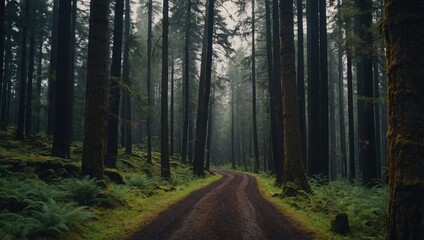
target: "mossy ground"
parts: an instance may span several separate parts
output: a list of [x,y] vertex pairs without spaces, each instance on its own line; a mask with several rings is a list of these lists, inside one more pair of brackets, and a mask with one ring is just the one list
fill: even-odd
[[[0,219],[0,238],[4,237],[14,239],[13,234],[19,234],[22,239],[28,238],[55,239],[59,238],[74,239],[121,239],[126,237],[154,219],[158,214],[169,206],[185,197],[195,190],[207,185],[221,177],[209,174],[204,178],[197,178],[192,175],[189,166],[181,163],[177,158],[171,157],[171,167],[172,175],[170,179],[160,179],[160,153],[154,152],[151,164],[147,163],[147,154],[137,147],[131,155],[125,154],[124,149],[119,149],[119,160],[117,164],[117,169],[106,169],[122,176],[127,184],[117,184],[106,177],[101,190],[97,189],[92,201],[86,210],[95,214],[95,218],[86,219],[82,222],[68,224],[71,230],[60,232],[49,232],[49,230],[42,230],[34,234],[29,233],[25,236],[16,229],[10,230],[8,234],[5,225],[10,226],[6,220]],[[48,190],[46,195],[61,192],[60,197],[50,196],[57,200],[57,205],[64,210],[66,204],[71,203],[75,210],[80,204],[65,187],[69,185],[68,178],[82,193],[87,194],[85,187],[93,192],[93,182],[85,180],[78,174],[81,160],[81,143],[73,143],[71,147],[71,159],[63,159],[50,156],[51,146],[51,141],[43,136],[31,136],[22,141],[14,141],[14,128],[7,131],[0,131],[0,179],[4,185],[0,186],[0,191],[9,191],[5,186],[9,183],[16,181],[27,183],[26,189],[42,184]],[[15,214],[12,216],[19,216],[16,221],[25,221],[33,216],[25,210],[14,212],[10,209],[0,211],[0,215]],[[7,198],[1,198],[0,205],[17,197],[12,195]],[[48,199],[34,199],[30,201],[36,201],[43,205]],[[25,227],[25,223],[17,223],[13,224]],[[32,196],[31,189],[27,195]],[[71,211],[71,207],[65,209]]]

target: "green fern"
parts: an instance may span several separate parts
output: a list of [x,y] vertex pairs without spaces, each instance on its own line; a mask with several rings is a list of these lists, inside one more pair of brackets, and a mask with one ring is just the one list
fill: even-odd
[[102,181],[87,176],[82,179],[68,179],[64,181],[63,186],[74,201],[78,202],[79,205],[92,205],[99,201],[98,195],[104,191],[100,186]]
[[130,174],[125,177],[125,182],[129,185],[133,187],[136,187],[140,189],[146,189],[150,187],[152,183],[152,182],[147,175],[143,174]]

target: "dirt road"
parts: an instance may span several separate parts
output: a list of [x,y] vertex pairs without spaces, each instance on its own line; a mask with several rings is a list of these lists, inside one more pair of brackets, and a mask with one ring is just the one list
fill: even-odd
[[263,198],[258,190],[256,179],[253,177],[245,174],[224,170],[217,169],[213,171],[223,175],[223,178],[212,184],[191,194],[185,199],[177,203],[161,213],[155,221],[141,229],[129,239],[133,240],[137,239],[144,240],[166,240],[170,239],[175,240],[236,240],[240,239],[247,240],[262,240],[266,239],[273,240],[292,240],[313,239],[308,233],[297,230],[290,224],[281,212]]

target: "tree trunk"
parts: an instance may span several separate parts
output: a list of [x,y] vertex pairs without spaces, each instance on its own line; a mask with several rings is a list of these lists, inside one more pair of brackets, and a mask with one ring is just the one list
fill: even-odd
[[387,154],[389,163],[390,179],[390,195],[389,218],[385,238],[390,240],[411,239],[424,239],[424,147],[423,143],[424,135],[424,83],[422,77],[424,73],[424,51],[422,46],[424,23],[422,11],[424,7],[424,2],[419,0],[408,1],[408,5],[398,0],[385,0],[385,7],[386,11],[383,25],[386,41],[386,46],[388,58],[388,76],[389,116],[388,149]]
[[[132,116],[131,99],[130,88],[131,90],[130,71],[129,55],[130,41],[131,20],[130,15],[130,0],[125,1],[126,6],[125,15],[125,43],[123,61],[123,81],[126,86],[124,91],[125,117],[125,152],[128,154],[132,154]],[[116,142],[117,144],[117,139]]]
[[373,98],[373,74],[372,69],[373,41],[370,29],[372,21],[372,11],[371,13],[372,4],[372,0],[357,0],[355,3],[361,13],[358,17],[358,31],[361,42],[358,51],[357,75],[358,81],[358,94],[359,98],[358,103],[358,122],[360,145],[360,152],[359,156],[362,173],[362,179],[364,184],[368,184],[372,182],[372,180],[377,178],[375,142],[374,109],[373,104],[367,101]]
[[48,84],[48,105],[47,124],[46,135],[52,135],[54,130],[53,128],[54,126],[55,97],[56,74],[57,58],[58,31],[59,11],[59,0],[54,0],[53,5],[53,16],[52,23],[51,40],[50,63],[49,75]]
[[257,116],[256,93],[256,60],[255,33],[255,0],[252,0],[252,79],[251,77],[252,83],[252,124],[253,138],[253,142],[254,158],[255,156],[253,171],[254,173],[258,173],[260,165],[259,160],[259,149],[258,145],[257,124]]
[[21,141],[24,137],[25,119],[26,98],[27,64],[27,31],[29,23],[30,16],[30,0],[27,0],[22,3],[26,6],[21,9],[25,9],[25,12],[22,33],[23,37],[21,45],[21,58],[20,73],[19,96],[19,108],[18,123],[16,131],[16,139]]
[[38,53],[37,60],[37,80],[36,84],[35,93],[36,96],[34,100],[35,100],[35,110],[34,114],[35,118],[34,123],[34,133],[39,133],[41,130],[41,92],[43,75],[42,74],[42,70],[43,50],[43,40],[39,39]]
[[[9,92],[11,82],[10,77],[10,64],[12,61],[12,51],[10,46],[11,44],[12,31],[9,31],[9,33],[7,37],[6,38],[5,50],[4,67],[3,82],[2,87],[1,106],[0,127],[0,129],[5,130],[7,130],[8,120],[8,101],[10,90]],[[9,30],[12,28],[12,24],[10,22],[8,25]]]
[[231,82],[231,158],[232,168],[235,169],[236,169],[235,162],[235,120],[234,122],[235,118],[234,109],[235,108],[234,104],[234,97],[235,95],[234,84],[235,83]]
[[[343,37],[343,31],[340,25],[337,30],[338,38],[337,44],[338,54],[338,66],[339,98],[339,113],[340,135],[340,142],[341,154],[342,172],[343,176],[347,176],[347,170],[346,149],[346,140],[345,119],[344,96],[344,82],[343,75],[344,77],[343,68],[343,50],[341,41]],[[337,6],[340,10],[341,4],[341,0],[338,0]]]
[[82,165],[81,167],[83,175],[89,175],[103,180],[103,172],[104,168],[103,163],[106,151],[106,134],[107,106],[108,58],[109,54],[108,29],[108,15],[109,1],[101,0],[91,0],[90,5],[90,23],[87,66],[87,76],[86,95],[83,152]]
[[305,85],[304,80],[305,82],[304,69],[304,48],[303,25],[303,0],[297,0],[297,18],[298,22],[297,25],[298,33],[297,37],[298,39],[297,62],[297,90],[298,98],[299,120],[302,149],[302,154],[305,167],[307,162],[307,147],[306,124],[306,120],[305,97]]
[[153,12],[152,5],[152,0],[148,0],[148,20],[147,53],[147,93],[148,103],[147,126],[147,162],[152,164],[152,129],[151,131],[152,123],[152,116],[154,112],[153,110],[152,83],[151,71],[152,69],[152,20],[152,10]]
[[122,50],[123,15],[124,13],[124,0],[116,0],[114,18],[113,42],[112,59],[110,77],[109,83],[108,110],[107,135],[107,150],[105,160],[105,166],[111,168],[115,169],[118,155],[118,134],[119,120],[118,122],[120,100],[121,84],[121,72]]
[[189,56],[190,36],[191,16],[191,4],[192,4],[191,0],[188,0],[186,22],[185,36],[184,59],[184,70],[183,79],[184,77],[183,88],[184,86],[183,93],[184,94],[183,98],[184,114],[182,138],[182,155],[181,153],[182,162],[185,163],[187,162],[186,158],[187,156],[189,136],[189,113],[190,109],[189,98]]
[[321,163],[320,146],[320,107],[319,105],[320,101],[319,62],[319,52],[318,9],[318,1],[314,0],[307,0],[307,47],[308,55],[307,53],[308,76],[308,154],[308,174],[311,176],[323,173]]
[[206,147],[206,153],[205,170],[209,171],[210,167],[211,157],[211,146],[213,122],[212,123],[213,115],[213,107],[214,97],[213,95],[209,105],[209,116],[207,130],[208,131]]
[[75,65],[76,43],[76,34],[77,8],[78,1],[76,0],[72,0],[71,25],[70,52],[70,59],[69,64],[70,71],[69,69],[70,74],[69,89],[69,117],[68,115],[69,121],[69,142],[72,142],[74,138],[73,127],[74,105],[74,99],[75,77]]
[[355,144],[354,123],[354,119],[353,98],[353,86],[352,67],[352,63],[351,56],[349,52],[347,52],[347,73],[348,95],[348,111],[349,127],[348,125],[349,131],[349,179],[352,180],[356,177],[356,173],[355,152],[355,148],[356,142]]
[[28,67],[28,75],[27,90],[26,105],[25,112],[26,110],[25,123],[25,136],[30,136],[32,133],[32,109],[33,105],[32,101],[33,81],[34,74],[35,44],[35,35],[33,31],[30,34],[29,58]]
[[5,23],[5,0],[1,0],[0,3],[0,36],[2,36],[0,39],[0,101],[2,98],[2,94],[5,94],[5,92],[1,90],[4,88],[2,86],[6,84],[3,75],[3,68],[4,60],[3,62],[4,56],[4,39],[5,33],[4,29]]
[[174,90],[174,59],[172,59],[171,74],[171,100],[170,118],[170,155],[173,156],[174,154]]
[[319,50],[320,82],[319,86],[320,110],[320,137],[319,141],[320,145],[320,153],[318,169],[318,174],[325,176],[329,176],[329,100],[329,92],[328,76],[327,41],[327,27],[326,4],[326,0],[319,0],[319,44]]
[[168,131],[169,127],[168,116],[168,59],[169,50],[168,43],[168,33],[169,23],[168,10],[169,6],[168,0],[163,0],[163,33],[162,40],[163,38],[162,47],[162,80],[161,105],[161,177],[167,178],[170,176],[169,153],[169,135]]
[[[298,117],[299,117],[298,108],[298,103],[296,87],[295,54],[294,42],[293,13],[293,0],[280,0],[281,24],[281,51],[282,61],[281,68],[282,72],[281,75],[283,86],[283,104],[284,128],[284,154],[285,158],[284,165],[283,184],[293,183],[301,189],[307,192],[312,191],[306,179],[306,175],[304,170],[302,156],[301,138]],[[283,195],[291,195],[295,192],[290,191],[283,187]]]
[[284,152],[283,137],[283,117],[282,113],[283,109],[282,102],[281,73],[280,40],[280,32],[279,13],[278,0],[273,0],[273,10],[272,15],[273,25],[273,67],[274,71],[273,78],[274,76],[273,82],[271,95],[271,117],[275,118],[276,127],[273,131],[276,136],[273,137],[273,144],[274,157],[273,155],[276,180],[276,185],[281,185],[282,181],[283,169]]
[[70,40],[71,14],[71,0],[60,0],[59,7],[59,21],[58,23],[60,27],[58,30],[58,47],[57,60],[55,92],[55,97],[54,104],[55,102],[54,118],[55,120],[53,138],[52,155],[57,157],[66,158],[70,158],[69,117],[70,106],[69,101],[69,95],[70,67],[70,54],[71,48],[69,38]]
[[205,25],[205,30],[202,54],[202,59],[200,80],[199,87],[199,96],[197,118],[196,126],[195,149],[195,154],[193,164],[193,171],[195,175],[200,176],[204,176],[204,161],[205,153],[206,135],[206,131],[208,116],[208,112],[207,110],[209,106],[210,90],[212,67],[213,34],[214,16],[214,4],[215,0],[208,0],[207,5],[207,9]]
[[382,175],[382,166],[381,139],[381,131],[380,110],[380,105],[379,101],[380,97],[379,86],[379,71],[377,55],[377,51],[375,51],[375,55],[373,57],[373,71],[374,97],[377,100],[374,107],[375,130],[375,138],[376,144],[375,143],[376,158],[376,162],[377,176],[380,180],[381,179]]

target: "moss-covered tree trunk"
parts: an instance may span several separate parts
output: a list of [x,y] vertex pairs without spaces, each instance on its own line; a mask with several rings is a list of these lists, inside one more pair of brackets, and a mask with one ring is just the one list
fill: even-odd
[[388,86],[389,108],[388,151],[390,186],[390,201],[388,226],[385,238],[392,240],[401,240],[424,239],[424,142],[424,83],[423,79],[424,73],[424,49],[422,45],[424,37],[424,17],[423,13],[424,1],[420,0],[412,0],[407,2],[396,0],[385,0],[385,17],[384,24],[388,61],[388,72],[389,82]]
[[[304,169],[302,157],[301,137],[300,135],[299,120],[297,95],[296,86],[295,56],[294,41],[293,10],[293,0],[280,0],[281,24],[281,49],[282,63],[281,67],[282,71],[281,75],[283,90],[283,107],[284,129],[284,164],[283,185],[291,182],[301,189],[309,192],[311,189],[306,179],[306,175]],[[293,195],[294,192],[284,190],[283,188],[283,194]]]
[[107,109],[107,93],[109,48],[108,37],[108,12],[109,0],[91,0],[90,7],[90,22],[88,50],[87,71],[86,96],[85,111],[84,137],[83,146],[82,174],[101,179],[103,178],[103,172],[104,168],[103,163],[106,151],[106,131]]

